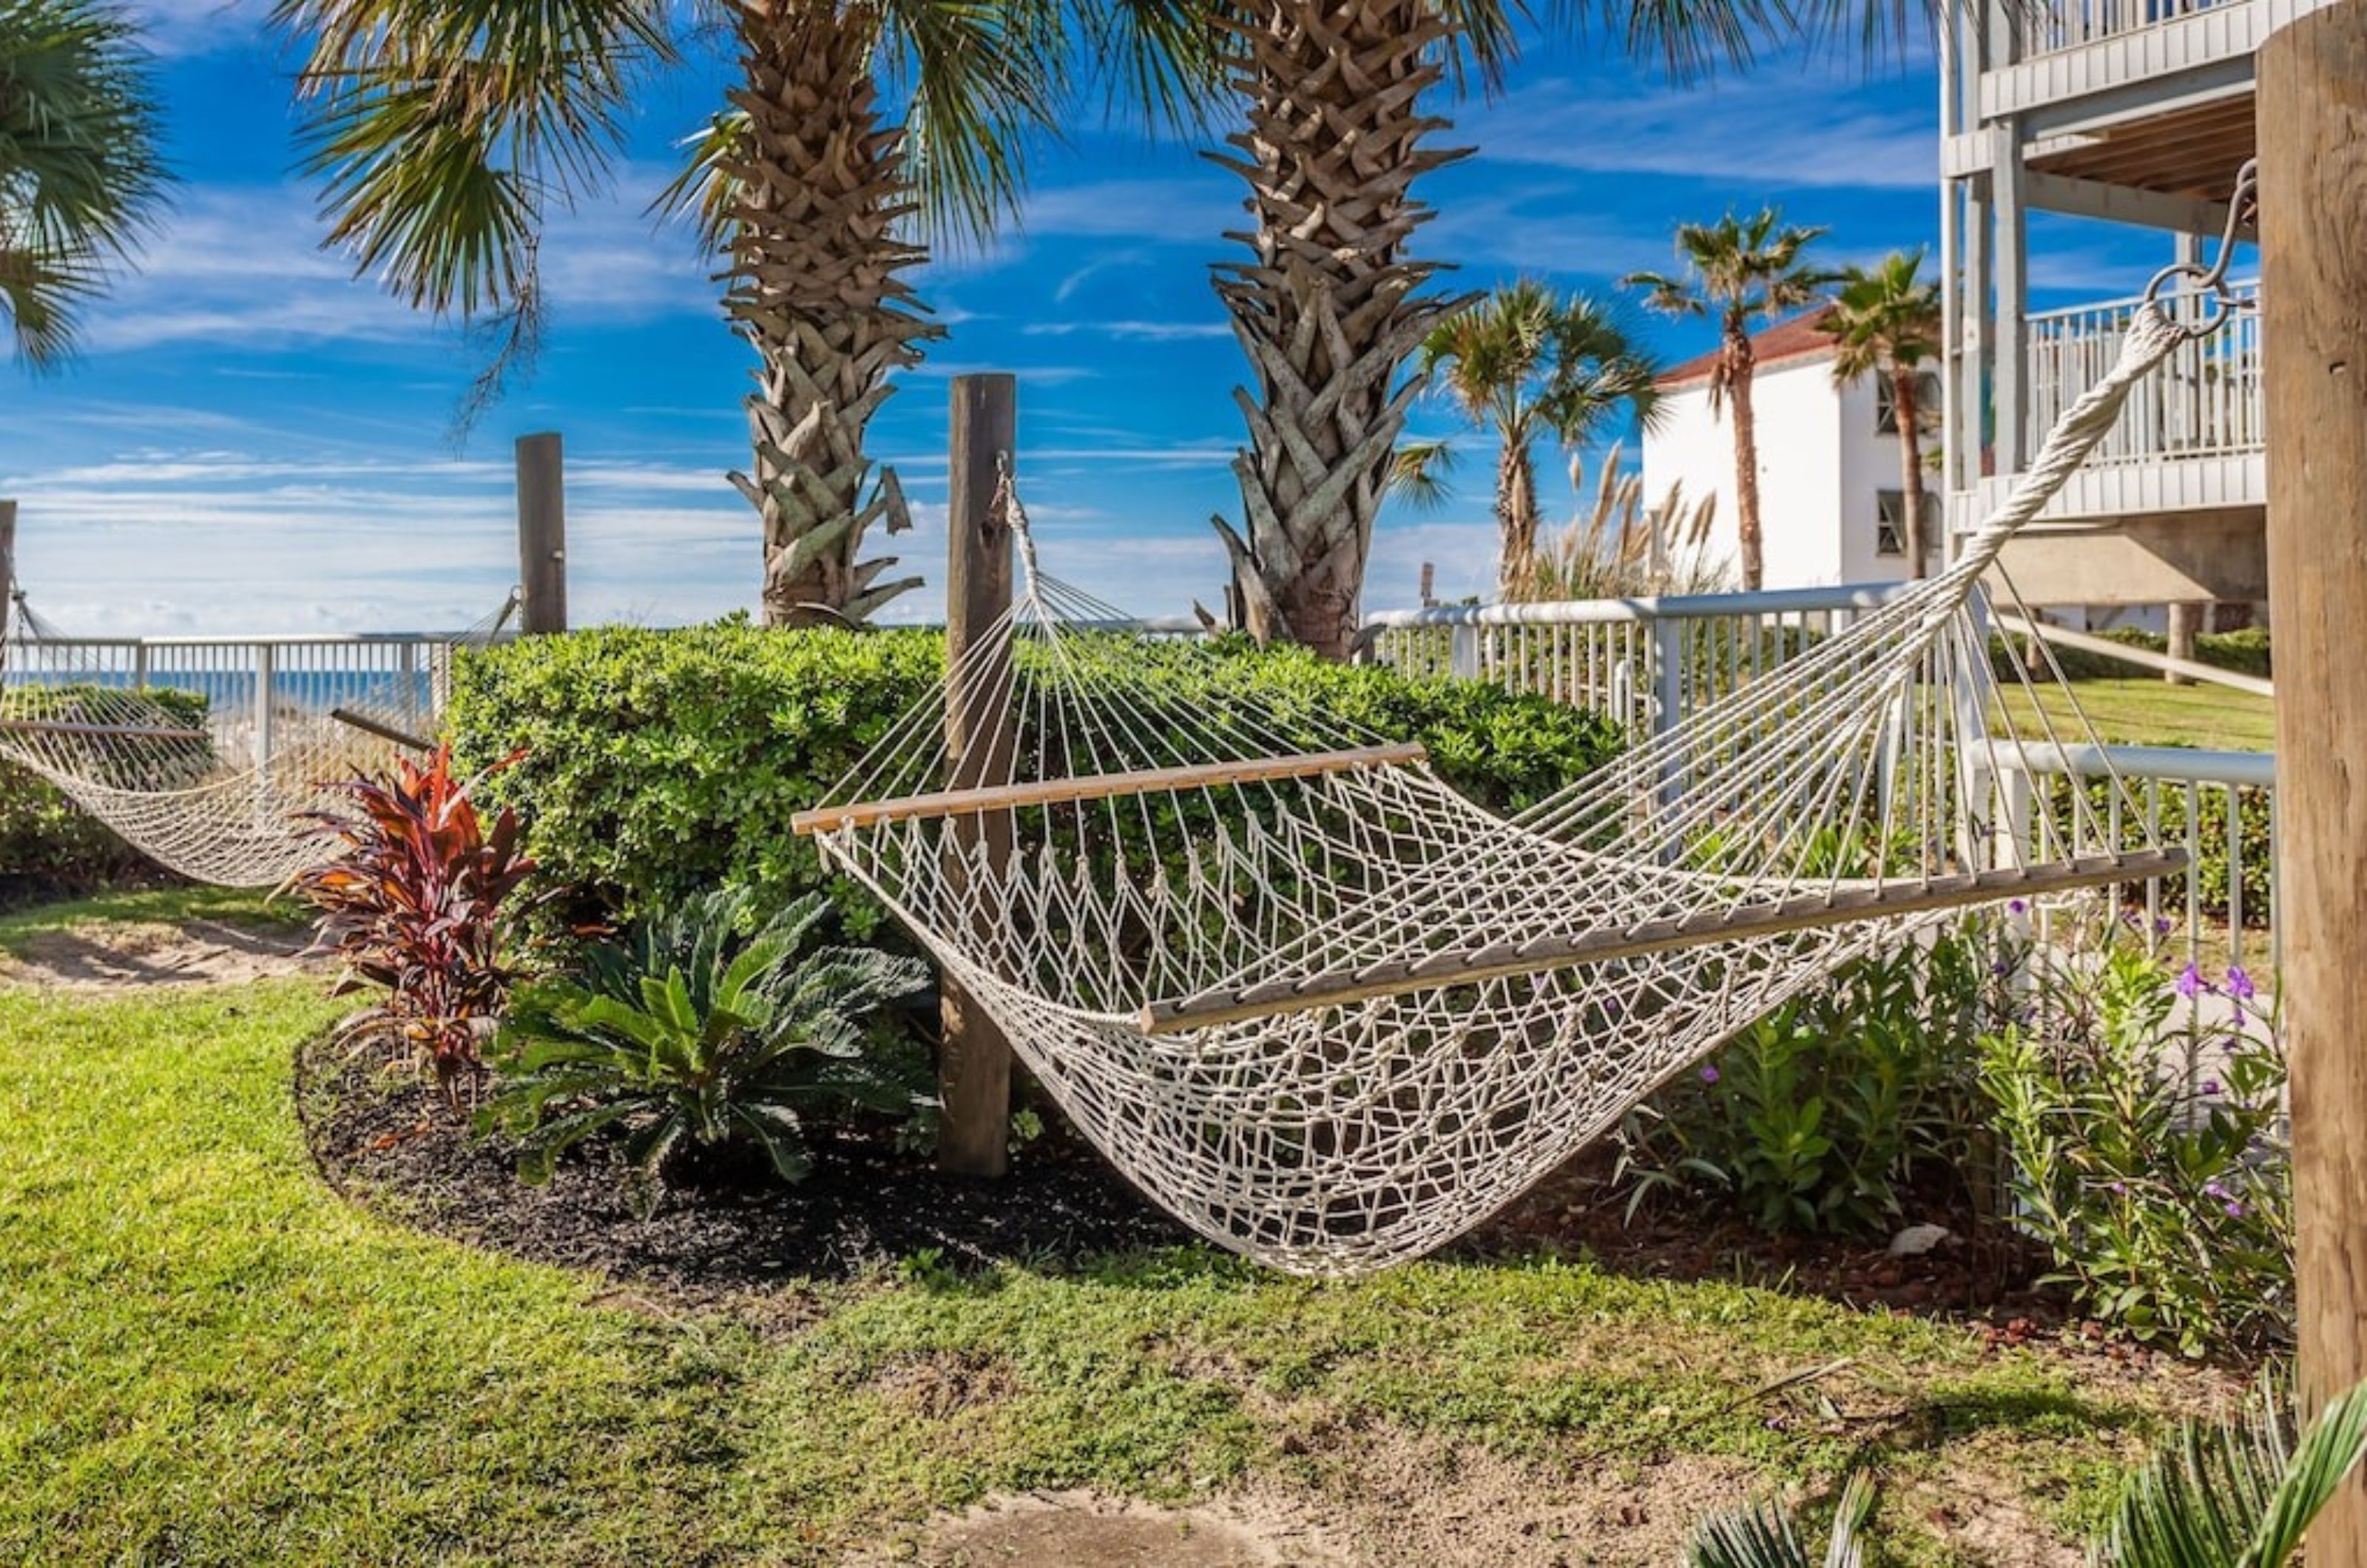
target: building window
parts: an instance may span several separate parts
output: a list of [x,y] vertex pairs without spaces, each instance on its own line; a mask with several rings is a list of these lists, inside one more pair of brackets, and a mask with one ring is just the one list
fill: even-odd
[[[1878,491],[1874,553],[1879,557],[1902,558],[1906,556],[1905,498],[1902,491],[1887,490]],[[1923,543],[1927,556],[1940,543],[1940,498],[1928,491],[1920,497]]]
[[[1942,395],[1940,379],[1936,373],[1925,371],[1916,374],[1919,423],[1927,431],[1937,428]],[[1876,377],[1876,434],[1893,436],[1898,434],[1893,379],[1886,372]]]

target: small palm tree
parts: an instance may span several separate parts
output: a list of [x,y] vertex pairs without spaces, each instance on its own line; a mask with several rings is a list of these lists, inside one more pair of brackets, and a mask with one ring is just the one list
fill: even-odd
[[[713,0],[691,10],[688,21],[732,39],[740,60],[726,104],[687,144],[689,166],[661,204],[692,210],[723,262],[725,314],[760,361],[747,410],[753,460],[733,481],[762,519],[765,617],[771,623],[862,620],[918,580],[882,581],[893,558],[864,558],[867,535],[909,525],[901,487],[864,451],[867,425],[902,370],[939,334],[903,275],[928,256],[925,239],[981,237],[1016,206],[1030,141],[1059,130],[1079,89],[1099,80],[1180,115],[1212,88],[1207,34],[1162,0],[1102,6],[1048,0]],[[653,73],[678,61],[675,10],[658,0],[277,0],[275,22],[300,43],[311,168],[323,181],[331,239],[412,306],[501,331],[485,395],[533,348],[543,312],[538,253],[546,220],[602,184]]]
[[52,367],[71,351],[78,332],[77,310],[103,290],[112,265],[125,257],[156,216],[165,185],[157,108],[148,62],[130,20],[93,0],[0,0],[0,305],[19,362],[36,370]]
[[[1648,424],[1656,412],[1655,363],[1632,340],[1610,307],[1580,294],[1563,299],[1540,281],[1522,278],[1434,325],[1420,345],[1415,365],[1422,381],[1439,385],[1474,427],[1492,432],[1499,445],[1494,507],[1500,528],[1500,587],[1508,592],[1536,554],[1540,523],[1535,449],[1540,438],[1550,437],[1566,452],[1575,451],[1624,421]],[[1399,453],[1392,479],[1418,498],[1435,498],[1453,451],[1443,440],[1407,444]]]
[[1802,259],[1825,229],[1787,225],[1779,208],[1770,206],[1747,218],[1730,212],[1715,223],[1680,225],[1674,239],[1680,271],[1670,275],[1641,273],[1630,276],[1627,284],[1645,289],[1650,308],[1673,316],[1715,318],[1721,340],[1709,387],[1713,411],[1733,406],[1739,564],[1746,592],[1763,586],[1763,550],[1752,383],[1755,362],[1751,336],[1756,324],[1802,309],[1818,299],[1833,277]]
[[1927,542],[1923,531],[1924,469],[1921,440],[1926,423],[1936,411],[1927,410],[1920,394],[1922,367],[1940,356],[1941,308],[1938,283],[1919,277],[1923,254],[1895,253],[1873,268],[1849,267],[1842,271],[1829,325],[1837,344],[1833,373],[1836,385],[1847,386],[1871,374],[1887,378],[1901,452],[1904,542],[1911,577],[1925,576]]

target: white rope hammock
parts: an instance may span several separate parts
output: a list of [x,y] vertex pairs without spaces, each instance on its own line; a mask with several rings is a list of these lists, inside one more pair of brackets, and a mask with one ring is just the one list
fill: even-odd
[[[1472,1226],[1611,1126],[1644,1096],[1745,1025],[1860,955],[1963,906],[2156,877],[2184,863],[2151,839],[2122,784],[2033,790],[2033,752],[2095,739],[2081,718],[2055,734],[2035,689],[2061,680],[2052,662],[1995,677],[1983,611],[2003,545],[2065,482],[2185,331],[2150,305],[2137,312],[2118,365],[2066,415],[2005,505],[1965,544],[1958,562],[1512,820],[1490,816],[1451,789],[1419,750],[1245,682],[1241,665],[1195,643],[1152,643],[1088,628],[1116,613],[1038,571],[1014,501],[1027,581],[1015,609],[949,670],[946,697],[916,706],[799,827],[909,925],[1108,1158],[1186,1224],[1223,1246],[1295,1273],[1345,1275],[1422,1255]],[[2044,739],[2025,745],[1999,717],[2000,685],[2020,685]]]
[[397,751],[435,732],[436,694],[447,671],[450,647],[491,640],[508,617],[510,604],[451,641],[432,645],[425,667],[363,672],[332,666],[280,671],[266,703],[256,701],[261,665],[225,661],[164,672],[127,666],[124,643],[70,637],[35,615],[20,594],[0,646],[0,759],[43,778],[149,857],[194,880],[234,886],[276,886],[321,853],[302,814],[332,805],[325,787],[362,773],[384,772]]

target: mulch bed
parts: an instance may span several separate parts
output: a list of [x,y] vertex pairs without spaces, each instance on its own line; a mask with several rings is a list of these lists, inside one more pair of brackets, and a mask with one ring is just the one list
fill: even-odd
[[[547,1185],[523,1184],[508,1152],[473,1135],[419,1078],[314,1040],[298,1051],[296,1107],[323,1176],[347,1197],[425,1229],[542,1262],[587,1269],[694,1300],[744,1296],[794,1280],[843,1280],[920,1256],[965,1270],[1005,1261],[1059,1265],[1125,1249],[1181,1244],[1191,1238],[1078,1139],[1055,1132],[1024,1150],[1005,1180],[976,1183],[945,1177],[888,1140],[841,1136],[820,1143],[813,1175],[787,1188],[761,1168],[720,1171],[664,1189],[647,1215],[636,1214],[615,1156],[590,1146],[563,1161]],[[1944,1209],[1914,1216],[1950,1228],[1952,1236],[1920,1257],[1891,1258],[1879,1243],[1765,1235],[1733,1216],[1659,1202],[1628,1220],[1604,1150],[1569,1164],[1453,1249],[1464,1258],[1550,1253],[1587,1257],[1614,1272],[1660,1279],[1743,1280],[1848,1303],[1987,1321],[2005,1342],[2054,1333],[2077,1316],[2060,1292],[2035,1284],[2044,1258],[2005,1231]]]
[[924,1255],[945,1268],[975,1269],[999,1262],[1065,1262],[1121,1250],[1179,1244],[1188,1235],[1087,1149],[1050,1134],[1025,1151],[1007,1179],[987,1183],[947,1178],[886,1139],[818,1139],[814,1172],[795,1187],[783,1186],[766,1168],[724,1169],[663,1189],[647,1216],[635,1214],[618,1160],[586,1145],[538,1187],[521,1182],[512,1155],[480,1138],[418,1078],[315,1039],[298,1050],[296,1109],[322,1175],[346,1197],[424,1228],[540,1262],[583,1269],[696,1299],[742,1295],[793,1280],[840,1280]]

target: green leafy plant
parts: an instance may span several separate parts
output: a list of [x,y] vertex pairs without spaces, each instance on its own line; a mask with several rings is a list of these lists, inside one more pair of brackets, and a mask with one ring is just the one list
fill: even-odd
[[1931,940],[1860,960],[1829,984],[1749,1026],[1712,1058],[1652,1098],[1622,1127],[1617,1178],[1629,1192],[1629,1213],[1657,1194],[1736,1206],[1770,1232],[1874,1233],[1903,1216],[1906,1194],[1923,1179],[1964,1181],[1988,1163],[1981,1127],[1987,1108],[1977,1089],[1977,1041],[1986,1021],[1998,1018],[2018,955],[1985,924],[1967,920]]
[[[2286,1067],[2273,1017],[2242,968],[2212,981],[2191,964],[2175,975],[2139,942],[2124,935],[2092,959],[2050,967],[2027,1021],[1984,1038],[1981,1077],[2007,1158],[2021,1224],[2050,1250],[2056,1279],[2072,1286],[2088,1310],[2139,1338],[2172,1344],[2190,1356],[2288,1340],[2293,1310],[2291,1168],[2282,1109]],[[2215,990],[2222,1005],[2191,1010],[2180,1003]]]
[[[1817,1568],[1794,1512],[1771,1501],[1760,1499],[1708,1514],[1698,1521],[1682,1553],[1682,1568]],[[1853,1473],[1843,1488],[1821,1561],[1824,1568],[1859,1568],[1864,1560],[1862,1536],[1876,1498],[1873,1484],[1863,1472]]]
[[867,1047],[866,1028],[878,1010],[923,987],[927,972],[916,962],[858,947],[810,945],[828,904],[814,894],[757,923],[758,898],[745,889],[714,891],[643,923],[626,942],[593,948],[579,976],[553,978],[520,988],[492,1054],[500,1077],[481,1122],[516,1140],[528,1179],[547,1179],[558,1156],[589,1137],[619,1134],[626,1158],[644,1180],[658,1181],[690,1151],[746,1145],[761,1150],[783,1180],[800,1180],[810,1168],[809,1124],[853,1111],[905,1113],[924,1099],[912,1081]]
[[[2128,1478],[2090,1554],[2097,1568],[2277,1568],[2294,1560],[2311,1524],[2367,1452],[2367,1384],[2329,1401],[2296,1439],[2290,1402],[2274,1378],[2265,1378],[2247,1416],[2220,1423],[2190,1423]],[[1796,1514],[1772,1502],[1753,1501],[1703,1516],[1681,1555],[1686,1568],[1811,1568]],[[1823,1562],[1827,1568],[1854,1568],[1863,1561],[1863,1532],[1874,1508],[1874,1490],[1862,1472],[1845,1485]]]
[[[532,851],[554,880],[583,889],[583,903],[568,912],[584,923],[606,915],[628,920],[718,885],[749,887],[776,906],[826,889],[851,935],[868,940],[884,926],[884,912],[855,885],[826,871],[811,840],[791,831],[793,814],[814,805],[910,707],[941,690],[943,636],[928,632],[775,631],[730,621],[680,632],[616,627],[518,641],[462,660],[448,719],[462,756],[491,759],[519,744],[529,755],[492,786],[529,818]],[[1621,737],[1605,720],[1542,697],[1517,696],[1477,682],[1410,677],[1385,668],[1340,666],[1295,649],[1261,649],[1242,637],[1163,657],[1154,645],[1141,650],[1146,707],[1177,707],[1211,684],[1254,698],[1279,737],[1333,735],[1343,723],[1424,744],[1446,781],[1496,810],[1523,808],[1616,754]],[[1022,747],[1046,744],[1030,730]]]
[[297,874],[290,886],[318,910],[314,953],[337,955],[345,964],[338,992],[378,990],[380,999],[350,1017],[341,1028],[348,1037],[387,1039],[407,1048],[430,1066],[448,1100],[481,1073],[481,1043],[493,1028],[515,972],[506,957],[505,907],[537,865],[520,852],[520,820],[512,809],[499,811],[489,833],[472,798],[486,774],[461,778],[446,746],[421,763],[400,759],[391,775],[357,777],[339,786],[351,808],[312,813],[316,834],[333,849],[321,864]]

